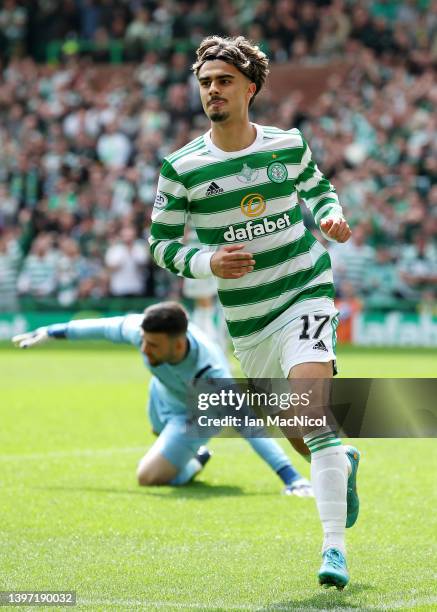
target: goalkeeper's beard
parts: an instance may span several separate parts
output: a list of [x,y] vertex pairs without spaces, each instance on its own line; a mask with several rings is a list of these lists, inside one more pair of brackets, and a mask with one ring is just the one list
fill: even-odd
[[214,112],[209,115],[209,117],[212,122],[217,123],[225,121],[229,118],[229,113],[225,112]]

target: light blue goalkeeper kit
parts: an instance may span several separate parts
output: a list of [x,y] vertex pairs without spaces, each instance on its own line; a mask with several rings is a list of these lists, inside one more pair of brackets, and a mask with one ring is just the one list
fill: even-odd
[[[193,383],[204,378],[215,378],[228,379],[232,377],[227,361],[223,353],[211,343],[205,335],[194,325],[189,324],[187,334],[189,350],[185,358],[177,364],[164,363],[155,367],[150,364],[145,354],[141,353],[145,367],[151,372],[152,376],[150,383],[148,413],[154,432],[160,435],[156,443],[158,451],[182,472],[187,464],[192,460],[200,446],[208,443],[208,438],[193,438],[186,433],[186,423],[188,412],[187,404],[192,394]],[[68,323],[51,325],[47,328],[49,337],[77,340],[105,339],[114,343],[131,344],[140,350],[142,342],[141,324],[143,320],[143,315],[133,314],[115,317],[72,321]],[[265,437],[256,437],[246,439],[252,447],[270,466],[287,485],[302,477],[294,470],[288,457],[275,440]],[[176,478],[174,484],[183,484]],[[260,430],[260,434],[266,433]]]

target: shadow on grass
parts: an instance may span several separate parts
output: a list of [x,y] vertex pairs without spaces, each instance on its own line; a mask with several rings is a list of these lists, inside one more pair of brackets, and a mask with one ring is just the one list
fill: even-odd
[[343,591],[338,591],[332,588],[317,592],[313,595],[305,600],[300,599],[298,600],[293,599],[286,601],[282,601],[259,608],[256,612],[268,612],[295,611],[308,609],[311,610],[359,610],[363,612],[367,610],[378,611],[378,606],[366,607],[356,601],[358,595],[363,592],[370,591],[376,589],[373,585],[361,583],[353,583]]
[[144,490],[145,493],[156,496],[174,497],[186,499],[197,499],[208,498],[212,496],[234,497],[239,496],[249,497],[254,496],[260,497],[271,496],[277,496],[279,493],[269,492],[252,492],[246,491],[239,486],[231,485],[216,485],[200,481],[195,481],[179,487],[151,487]]
[[150,496],[159,497],[185,499],[206,499],[212,496],[217,497],[258,496],[277,495],[273,493],[267,493],[245,492],[240,486],[222,485],[214,485],[202,482],[194,482],[187,485],[176,487],[165,486],[147,487],[139,487],[136,489],[120,489],[104,487],[88,486],[74,486],[62,485],[34,486],[29,488],[40,490],[51,491],[60,491],[77,494],[77,492],[102,493],[117,495],[132,495],[148,497]]

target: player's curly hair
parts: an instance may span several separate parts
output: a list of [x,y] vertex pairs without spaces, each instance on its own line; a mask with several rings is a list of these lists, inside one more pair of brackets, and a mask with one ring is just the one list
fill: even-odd
[[256,96],[262,88],[269,72],[269,61],[265,53],[262,52],[257,45],[251,42],[242,36],[230,38],[226,38],[215,35],[206,38],[202,41],[196,52],[197,60],[192,67],[193,72],[197,77],[201,67],[206,61],[221,60],[234,66],[251,81],[255,83],[256,87],[255,93],[249,103],[250,107]]

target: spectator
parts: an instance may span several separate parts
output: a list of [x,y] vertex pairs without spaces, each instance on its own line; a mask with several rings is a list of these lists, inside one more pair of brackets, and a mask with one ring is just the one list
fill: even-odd
[[366,272],[370,266],[374,265],[375,257],[374,249],[366,243],[366,239],[368,232],[368,228],[362,224],[353,228],[352,238],[340,250],[336,244],[331,245],[329,250],[332,262],[334,275],[337,279],[340,296],[342,293],[342,283],[345,281],[349,283],[358,295],[368,290],[366,283]]
[[169,113],[162,109],[161,103],[158,97],[150,96],[145,102],[143,111],[140,117],[140,124],[141,136],[147,136],[154,132],[160,132],[164,131],[168,128],[170,121]]
[[105,133],[100,136],[97,142],[97,151],[100,161],[106,166],[110,168],[121,168],[126,166],[132,150],[131,144],[128,138],[119,128],[119,123],[114,121],[106,126]]
[[0,31],[6,43],[6,53],[8,57],[22,55],[24,51],[24,45],[26,33],[28,16],[26,8],[18,4],[17,0],[3,0],[3,7],[0,11]]
[[59,257],[57,261],[57,297],[58,301],[61,306],[71,306],[77,300],[79,292],[79,287],[81,271],[85,264],[81,255],[78,243],[73,239],[66,237],[60,239],[59,250]]
[[57,287],[57,255],[52,246],[52,237],[48,234],[40,234],[34,242],[30,253],[24,260],[24,265],[18,280],[18,290],[20,294],[36,298],[53,296]]
[[120,241],[110,246],[105,255],[105,262],[110,272],[110,289],[111,295],[119,297],[121,296],[125,297],[140,296],[144,294],[145,286],[145,267],[149,257],[145,241],[137,239],[134,227],[128,226],[121,230]]
[[133,19],[126,29],[125,38],[127,57],[132,60],[136,60],[141,58],[144,52],[145,46],[147,43],[153,41],[157,33],[157,28],[153,23],[149,11],[141,6],[136,11]]
[[305,1],[301,6],[299,20],[299,34],[306,42],[308,49],[312,50],[320,25],[316,6],[313,2]]
[[143,86],[145,93],[151,96],[155,96],[159,93],[167,75],[167,69],[164,63],[160,61],[158,54],[154,51],[148,51],[145,55],[142,64],[140,64],[136,71],[136,77],[139,83]]
[[344,0],[333,0],[332,4],[328,7],[324,16],[320,21],[320,27],[317,33],[315,44],[315,51],[317,55],[325,59],[330,58],[335,58],[340,56],[344,47],[350,32],[351,26],[350,18],[345,11],[345,4]]
[[11,227],[13,224],[16,218],[18,210],[18,202],[16,198],[9,192],[6,185],[0,183],[0,229],[7,226]]
[[22,253],[20,248],[12,233],[0,234],[0,312],[12,312],[18,309],[17,290],[17,282],[19,267],[22,257]]
[[400,263],[400,272],[403,283],[402,289],[404,296],[413,299],[419,299],[422,293],[432,293],[437,299],[436,285],[437,287],[437,250],[435,245],[428,241],[426,237],[422,234],[417,234],[412,247],[404,254],[404,258]]
[[401,283],[398,269],[394,264],[394,258],[388,244],[377,248],[375,255],[375,263],[367,268],[364,273],[364,280],[363,285],[365,290],[366,300],[366,306],[378,309],[394,309],[399,299],[403,297],[401,291]]

